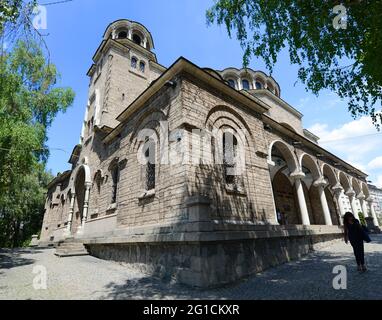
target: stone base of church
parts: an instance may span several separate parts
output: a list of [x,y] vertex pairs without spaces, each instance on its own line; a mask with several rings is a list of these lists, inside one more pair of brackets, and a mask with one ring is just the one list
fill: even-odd
[[[145,229],[139,232],[131,230],[120,231],[103,238],[82,239],[91,255],[104,259],[122,262],[141,269],[143,272],[182,284],[201,288],[218,286],[236,281],[247,276],[286,262],[300,258],[318,247],[343,238],[342,231],[338,226],[285,226],[263,225],[234,225],[218,223],[204,223],[198,226],[184,225]],[[192,231],[200,228],[206,231]]]

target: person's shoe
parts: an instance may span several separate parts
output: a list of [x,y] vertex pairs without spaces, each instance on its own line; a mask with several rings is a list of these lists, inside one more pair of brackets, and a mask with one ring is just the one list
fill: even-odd
[[362,272],[362,267],[359,265],[358,264],[357,270],[360,272]]
[[362,272],[366,272],[367,270],[366,266],[364,265],[362,265],[362,269],[361,267]]

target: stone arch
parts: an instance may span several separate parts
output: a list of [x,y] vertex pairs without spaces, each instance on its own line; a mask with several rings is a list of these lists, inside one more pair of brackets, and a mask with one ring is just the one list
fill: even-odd
[[306,201],[311,224],[316,224],[320,225],[325,223],[322,206],[321,204],[318,187],[315,186],[314,182],[320,180],[322,177],[319,166],[312,156],[306,153],[302,153],[299,158],[299,164],[305,176],[302,181],[304,189],[305,197]]
[[[235,134],[236,138],[240,139],[240,145],[245,153],[245,157],[251,157],[252,152],[255,146],[255,142],[250,128],[246,122],[240,114],[231,108],[222,104],[211,109],[208,114],[205,121],[205,127],[211,134],[216,135],[213,130],[218,130],[217,134],[221,134],[222,128],[227,127],[232,129]],[[221,137],[212,137],[220,140]]]
[[91,177],[91,172],[89,166],[83,163],[77,170],[75,177],[74,184],[75,195],[76,195],[75,201],[75,205],[74,216],[72,220],[72,233],[76,233],[81,224],[83,218],[85,199],[85,194],[86,186],[92,184]]
[[275,164],[272,159],[272,152],[274,148],[275,148],[281,153],[285,160],[288,168],[290,172],[291,173],[299,171],[300,166],[299,165],[295,155],[293,151],[290,146],[287,145],[284,141],[280,140],[275,140],[269,145],[268,152],[268,163],[271,165],[275,165]]
[[361,187],[356,178],[352,177],[351,180],[351,185],[357,196],[358,195],[360,194],[362,190]]
[[130,31],[132,37],[133,32],[136,31],[140,32],[143,37],[142,40],[146,38],[146,49],[150,50],[154,48],[154,44],[152,36],[148,29],[145,26],[138,22],[132,21],[125,19],[119,19],[109,24],[109,25],[106,29],[103,36],[104,40],[105,40],[110,37],[117,36],[116,32],[120,30],[126,30]]
[[314,161],[313,157],[310,155],[306,153],[304,153],[300,155],[299,160],[299,164],[301,168],[307,168],[311,173],[314,180],[319,179],[321,176],[320,169],[316,161]]
[[369,198],[370,194],[369,188],[368,187],[366,183],[365,182],[361,182],[361,187],[366,199]]
[[272,180],[272,185],[273,195],[277,212],[281,215],[278,222],[283,225],[292,225],[301,224],[301,217],[300,217],[298,204],[296,191],[291,180],[290,180],[285,171],[281,167],[275,174]]
[[247,123],[241,115],[233,109],[228,106],[224,105],[219,105],[214,107],[209,111],[205,121],[205,126],[207,129],[209,124],[213,125],[217,120],[220,117],[225,116],[225,117],[230,119],[234,122],[235,122],[238,128],[240,129],[245,128],[248,133],[252,138],[252,133]]
[[338,180],[341,185],[344,189],[345,193],[348,191],[352,190],[351,185],[349,179],[345,173],[341,171],[339,171],[338,176]]
[[343,201],[335,196],[335,192],[333,187],[338,188],[339,184],[338,178],[334,170],[329,164],[323,163],[322,168],[321,166],[321,171],[325,179],[328,183],[324,190],[330,213],[333,225],[341,225],[340,220],[340,209],[338,201]]
[[[161,135],[160,133],[161,121],[167,121],[167,116],[163,111],[159,109],[152,109],[142,114],[136,121],[137,125],[133,128],[129,143],[131,152],[137,152],[141,144],[138,138],[141,130],[154,130],[158,143]],[[167,131],[163,133],[167,136],[168,132]],[[164,138],[162,143],[166,142]],[[166,128],[162,128],[163,131]]]
[[324,177],[327,181],[331,187],[333,187],[337,185],[338,183],[339,182],[334,170],[333,171],[332,167],[325,163],[324,163],[321,168],[321,171]]
[[103,173],[104,172],[100,169],[95,172],[93,179],[92,195],[93,200],[90,204],[91,208],[92,208],[92,212],[94,215],[98,215],[99,211],[100,211],[101,189],[103,178],[104,177]]

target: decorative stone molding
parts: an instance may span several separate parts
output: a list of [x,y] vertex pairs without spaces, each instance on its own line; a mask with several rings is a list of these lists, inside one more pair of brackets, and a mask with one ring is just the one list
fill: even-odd
[[349,198],[354,197],[356,193],[355,192],[353,189],[349,188],[345,193]]
[[333,192],[334,191],[336,195],[340,195],[343,190],[344,190],[342,186],[338,183],[336,185],[332,187]]
[[356,194],[356,198],[360,200],[365,200],[366,197],[364,193],[361,191],[357,196]]
[[294,180],[298,179],[302,179],[306,176],[305,175],[302,171],[297,171],[297,170],[295,171],[290,174],[290,178],[294,179]]
[[312,183],[316,187],[324,187],[324,188],[328,185],[328,181],[322,176],[320,177]]

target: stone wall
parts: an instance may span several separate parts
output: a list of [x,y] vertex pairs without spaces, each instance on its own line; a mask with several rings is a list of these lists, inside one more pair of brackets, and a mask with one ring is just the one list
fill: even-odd
[[[157,241],[148,241],[135,236],[135,243],[131,238],[121,243],[121,238],[113,243],[111,239],[108,243],[98,243],[94,241],[85,242],[91,254],[100,258],[126,263],[138,268],[151,275],[158,276],[166,280],[173,280],[184,285],[199,287],[211,287],[233,282],[276,265],[300,258],[313,250],[318,246],[324,246],[328,242],[342,239],[342,231],[336,227],[310,227],[304,228],[296,226],[235,226],[220,225],[220,230],[203,233],[203,237],[189,234],[190,238],[198,239],[198,241],[169,241],[169,237],[156,235]],[[180,235],[171,239],[182,238]]]

